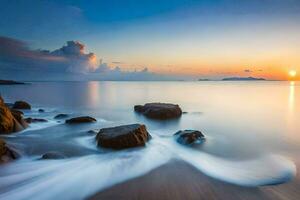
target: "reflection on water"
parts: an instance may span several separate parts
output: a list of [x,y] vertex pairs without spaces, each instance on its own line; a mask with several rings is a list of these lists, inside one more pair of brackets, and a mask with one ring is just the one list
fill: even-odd
[[[299,157],[300,147],[300,138],[298,132],[300,128],[299,96],[297,92],[299,87],[299,82],[157,82],[45,82],[28,85],[8,86],[0,86],[0,92],[9,103],[21,98],[31,103],[35,109],[25,112],[27,116],[47,118],[50,123],[33,125],[25,131],[5,138],[9,143],[19,149],[23,159],[0,168],[0,198],[7,199],[52,199],[63,194],[65,199],[81,199],[100,189],[103,189],[119,182],[144,174],[174,158],[184,160],[209,175],[218,179],[236,184],[251,186],[287,182],[295,175],[296,169],[292,161]],[[88,135],[87,130],[119,125],[130,123],[145,123],[153,138],[146,148],[115,152],[111,152],[96,148],[94,135]],[[149,120],[133,112],[133,105],[138,104],[143,104],[147,102],[169,102],[178,103],[187,114],[183,115],[180,120],[166,121],[162,122]],[[174,143],[172,135],[180,129],[194,129],[201,130],[207,138],[206,142],[197,149],[188,149]],[[97,118],[98,122],[90,125],[66,126],[61,122],[56,122],[52,117],[59,113],[70,113],[74,116],[81,115],[90,115]],[[49,151],[58,151],[68,156],[67,160],[44,161],[38,160],[39,156]],[[40,113],[36,110],[41,107],[45,109],[46,113]],[[80,194],[75,191],[80,187]]]
[[88,103],[91,107],[95,107],[99,104],[101,103],[100,100],[100,96],[99,91],[100,93],[99,89],[100,90],[98,82],[91,81],[93,82],[88,82],[88,91],[89,97],[87,99],[89,103]]
[[293,112],[295,97],[295,82],[293,81],[290,82],[289,97],[289,108],[291,111],[292,112]]

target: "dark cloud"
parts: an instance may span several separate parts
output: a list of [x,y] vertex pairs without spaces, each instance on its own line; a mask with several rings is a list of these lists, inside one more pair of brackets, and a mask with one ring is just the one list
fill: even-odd
[[248,73],[252,73],[252,70],[248,69],[245,69],[244,72]]
[[87,72],[94,71],[97,66],[96,60],[96,56],[92,53],[85,54],[85,47],[82,43],[75,41],[68,41],[66,46],[64,46],[61,48],[53,51],[43,50],[31,50],[25,42],[18,40],[6,37],[0,37],[0,56],[1,70],[7,70],[28,71],[34,70],[35,71],[40,71],[44,73],[49,72],[79,73],[83,73]]

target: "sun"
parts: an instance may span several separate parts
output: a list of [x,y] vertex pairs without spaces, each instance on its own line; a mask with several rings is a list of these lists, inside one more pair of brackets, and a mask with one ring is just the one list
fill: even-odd
[[289,73],[290,78],[291,77],[295,77],[297,74],[296,70],[290,70]]

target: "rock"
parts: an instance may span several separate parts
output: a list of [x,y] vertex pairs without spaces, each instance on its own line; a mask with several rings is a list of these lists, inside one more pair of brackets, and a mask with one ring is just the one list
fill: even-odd
[[178,105],[165,103],[148,103],[143,106],[142,105],[138,105],[134,106],[134,110],[137,112],[142,114],[149,118],[165,120],[163,119],[169,119],[178,118],[182,115],[182,111],[180,107]]
[[10,110],[12,114],[17,121],[22,127],[19,129],[22,130],[28,127],[28,125],[24,118],[23,117],[23,112],[18,110],[10,109],[12,110]]
[[24,101],[16,101],[13,106],[12,108],[15,109],[31,109],[31,105]]
[[38,112],[45,112],[45,110],[43,109],[39,109]]
[[182,131],[180,130],[174,134],[177,138],[176,137],[177,142],[181,144],[188,145],[196,143],[202,143],[204,140],[205,139],[203,134],[199,131],[195,130],[186,130]]
[[14,132],[20,131],[24,129],[28,126],[26,122],[24,121],[21,113],[17,111],[11,110],[6,106],[1,96],[0,99],[0,134],[8,134]]
[[54,119],[61,119],[66,118],[70,115],[66,114],[59,114],[55,116]]
[[44,122],[48,122],[48,120],[40,118],[34,118],[28,117],[30,118],[25,118],[25,120],[27,123],[31,123]]
[[0,164],[3,163],[5,163],[15,159],[18,157],[16,153],[8,147],[3,139],[0,139]]
[[132,124],[130,125],[126,125],[108,128],[104,128],[100,130],[96,137],[97,142],[98,146],[105,147],[103,148],[121,149],[135,147],[141,146],[145,146],[146,142],[151,138],[151,135],[147,132],[146,127],[145,125],[137,124]]
[[4,104],[0,104],[0,133],[3,134],[7,134],[13,132],[15,132],[15,121],[16,121],[14,117],[10,111]]
[[66,158],[66,156],[58,152],[54,152],[54,151],[52,152],[48,152],[42,155],[41,159],[62,159]]
[[24,115],[24,113],[22,111],[14,109],[10,109],[11,112],[19,115]]
[[77,117],[66,120],[65,123],[70,124],[85,123],[87,123],[96,122],[97,120],[91,117],[87,116],[83,116],[81,117]]

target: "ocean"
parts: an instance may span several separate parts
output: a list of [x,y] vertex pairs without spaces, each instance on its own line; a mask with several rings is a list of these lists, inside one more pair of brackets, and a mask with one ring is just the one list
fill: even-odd
[[[110,82],[92,81],[90,82],[33,82],[23,85],[0,86],[0,93],[7,103],[12,103],[17,100],[24,100],[32,104],[32,110],[24,112],[26,117],[35,117],[47,119],[47,123],[32,123],[28,129],[18,133],[7,135],[0,135],[21,154],[20,159],[0,167],[0,199],[84,199],[98,192],[114,185],[143,175],[175,159],[181,160],[191,165],[203,173],[215,179],[232,184],[249,187],[278,184],[283,184],[294,179],[297,169],[295,162],[300,156],[300,82],[270,81],[248,81],[150,82]],[[152,138],[145,147],[118,151],[97,147],[94,134],[87,132],[91,130],[97,131],[102,128],[128,124],[137,123],[145,124]],[[160,121],[148,119],[134,112],[133,106],[150,102],[161,102],[178,104],[185,113],[177,120]],[[176,143],[173,134],[179,130],[192,129],[199,130],[205,135],[206,141],[194,148],[187,147]],[[60,113],[68,113],[71,117],[88,115],[97,119],[97,123],[76,125],[66,125],[63,120],[57,120],[53,117]],[[51,160],[40,160],[42,154],[53,151],[62,153],[67,159]],[[37,111],[41,108],[46,111],[42,113]]]

